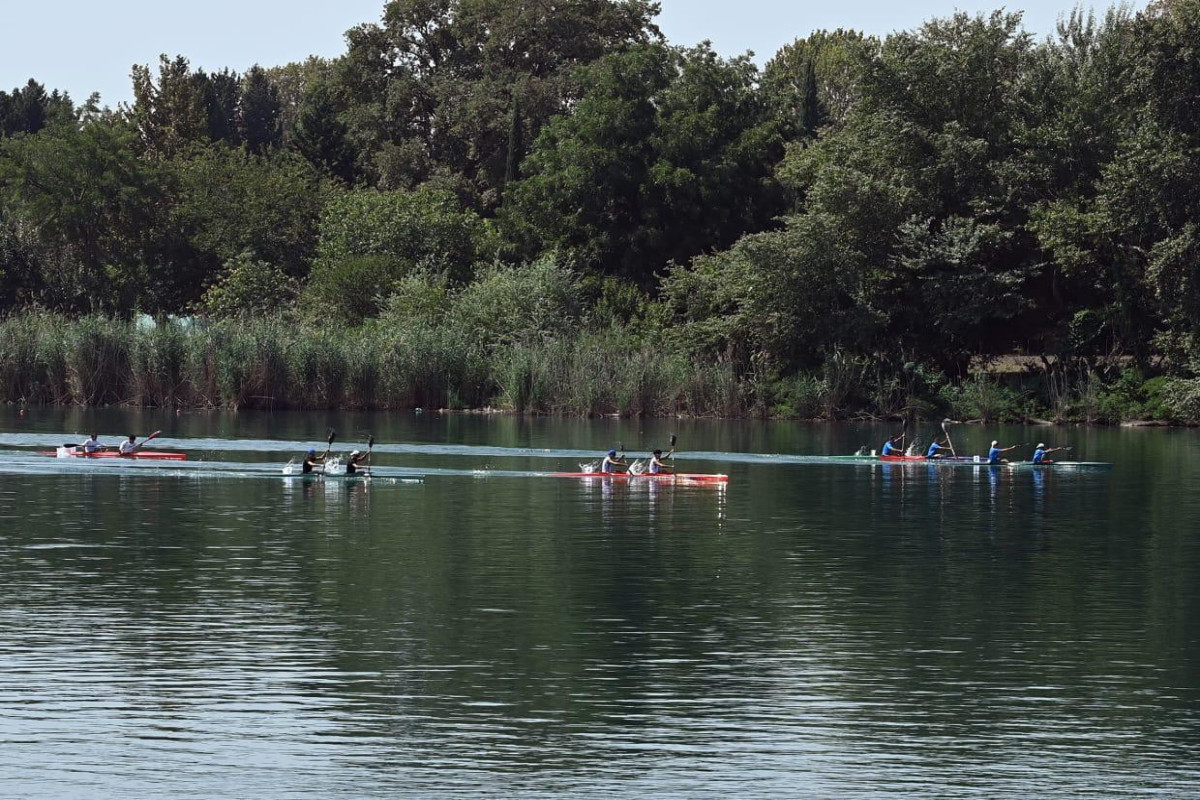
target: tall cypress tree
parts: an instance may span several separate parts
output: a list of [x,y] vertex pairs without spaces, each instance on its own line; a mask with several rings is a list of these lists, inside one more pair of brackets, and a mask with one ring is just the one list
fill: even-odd
[[520,163],[525,154],[524,131],[520,111],[518,94],[514,93],[511,100],[511,106],[509,126],[508,149],[506,161],[505,186],[512,182],[520,179]]
[[281,133],[279,125],[280,109],[280,101],[277,89],[272,85],[265,71],[256,64],[247,73],[244,80],[240,112],[240,127],[243,140],[250,151],[261,154],[280,145],[281,141]]
[[823,120],[819,99],[814,58],[811,54],[805,62],[803,81],[803,94],[799,111],[799,123],[801,135],[805,137],[813,137]]

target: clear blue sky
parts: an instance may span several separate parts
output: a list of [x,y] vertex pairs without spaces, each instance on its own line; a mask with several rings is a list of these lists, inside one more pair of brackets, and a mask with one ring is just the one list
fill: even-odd
[[[156,64],[160,53],[185,55],[195,67],[211,71],[229,67],[240,72],[257,63],[271,67],[317,55],[331,57],[344,53],[344,31],[358,24],[380,19],[384,0],[206,0],[199,2],[156,0],[12,0],[2,12],[5,29],[0,54],[0,88],[9,90],[33,77],[51,89],[66,90],[80,103],[93,91],[100,91],[102,103],[112,106],[131,99],[129,71],[134,63]],[[657,22],[671,43],[691,45],[708,38],[720,53],[732,56],[752,49],[762,64],[783,45],[816,29],[851,28],[878,35],[916,27],[931,17],[948,15],[959,9],[974,13],[994,11],[999,4],[974,0],[928,0],[916,5],[880,0],[844,0],[835,3],[794,0],[661,0],[663,11]],[[1053,32],[1056,19],[1073,7],[1071,0],[1029,0],[1007,8],[1025,10],[1025,28],[1041,38]],[[1134,0],[1134,9],[1144,8],[1146,0]],[[1098,14],[1109,5],[1096,4]]]

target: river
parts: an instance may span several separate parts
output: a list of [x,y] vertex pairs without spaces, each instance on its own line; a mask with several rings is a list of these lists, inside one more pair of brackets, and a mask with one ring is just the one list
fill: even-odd
[[[1200,796],[1200,434],[1194,431],[959,426],[950,429],[958,451],[980,453],[989,442],[1073,444],[1072,459],[1113,462],[1112,469],[1046,471],[832,462],[812,457],[883,444],[885,427],[754,422],[536,419],[432,414],[241,414],[8,408],[0,417],[0,796],[21,798],[202,797],[959,797]],[[665,443],[677,433],[680,468],[729,474],[728,486],[628,484],[542,477],[577,465],[618,442],[639,454]],[[188,451],[184,464],[79,463],[36,456],[35,449],[83,439],[91,427],[114,445],[125,432],[164,431],[151,446]],[[278,465],[323,442],[330,427],[339,453],[375,437],[371,483],[284,480]]]

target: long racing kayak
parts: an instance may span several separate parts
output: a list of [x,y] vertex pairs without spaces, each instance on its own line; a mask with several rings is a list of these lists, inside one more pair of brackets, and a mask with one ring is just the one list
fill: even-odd
[[1009,462],[1001,465],[1011,469],[1111,469],[1114,465],[1109,462],[1053,461],[1040,463],[1026,462]]
[[392,484],[409,483],[424,483],[424,475],[411,475],[389,476],[372,475],[369,471],[361,471],[353,473],[340,472],[319,472],[303,473],[294,465],[287,465],[281,471],[282,477],[289,480],[306,481],[334,481],[342,483],[349,483],[364,482]]
[[727,483],[729,479],[728,475],[720,474],[666,473],[643,473],[637,474],[623,473],[577,472],[575,473],[549,473],[548,477],[591,479],[630,480],[628,481],[643,480],[666,482],[709,483]]
[[60,458],[120,459],[139,460],[156,460],[179,461],[186,460],[187,456],[183,453],[138,450],[131,454],[122,454],[115,450],[104,450],[88,453],[82,451],[76,448],[60,447],[53,451],[39,451],[38,455]]

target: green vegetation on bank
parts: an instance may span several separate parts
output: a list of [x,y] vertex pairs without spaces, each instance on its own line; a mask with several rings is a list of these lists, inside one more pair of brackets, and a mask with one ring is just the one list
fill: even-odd
[[[1200,0],[1165,0],[1136,15],[1116,8],[1098,20],[1079,11],[1042,43],[1022,31],[1019,14],[957,15],[879,40],[851,31],[818,31],[785,47],[765,65],[665,42],[653,22],[658,6],[645,0],[564,0],[551,6],[478,0],[388,1],[379,22],[351,29],[343,57],[232,73],[195,71],[182,56],[133,69],[134,103],[114,111],[27,83],[0,98],[0,401],[261,407],[498,407],[530,412],[834,417],[920,413],[984,419],[1200,422]],[[1019,372],[991,368],[1013,354],[1024,355]]]

